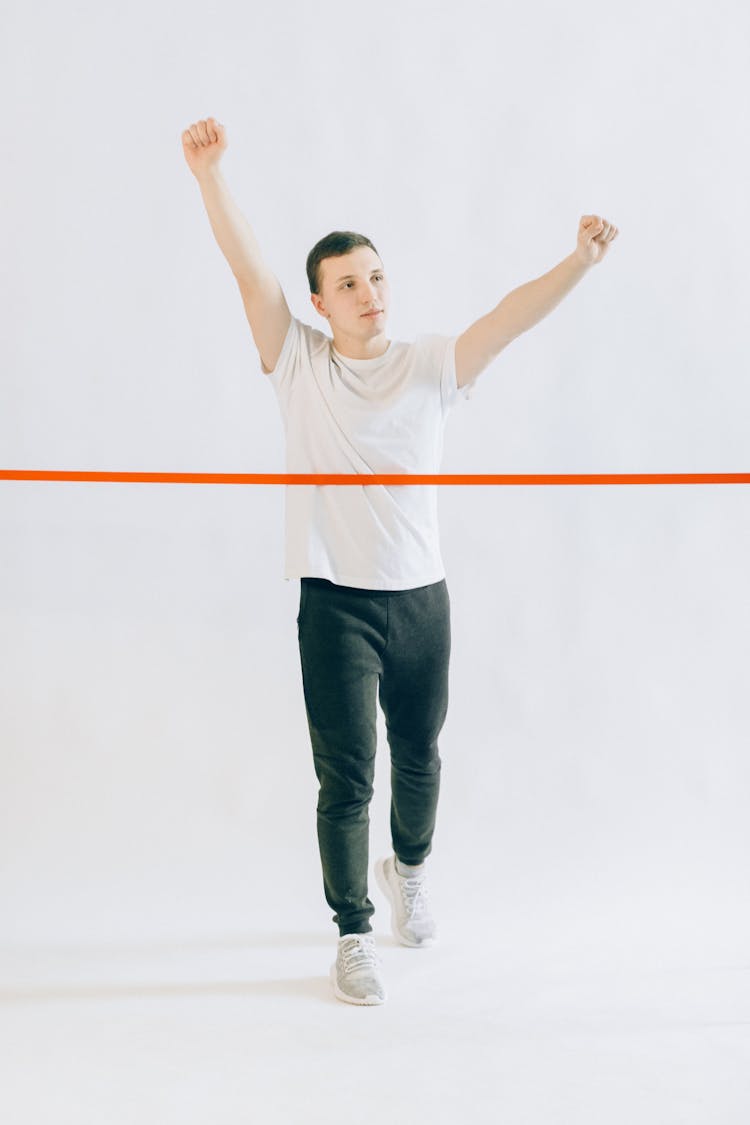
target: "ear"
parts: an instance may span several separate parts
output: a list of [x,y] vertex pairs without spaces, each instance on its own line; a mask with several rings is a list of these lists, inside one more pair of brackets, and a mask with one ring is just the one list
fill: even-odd
[[320,315],[327,319],[328,315],[325,311],[325,307],[322,299],[319,294],[311,293],[310,296],[313,306]]

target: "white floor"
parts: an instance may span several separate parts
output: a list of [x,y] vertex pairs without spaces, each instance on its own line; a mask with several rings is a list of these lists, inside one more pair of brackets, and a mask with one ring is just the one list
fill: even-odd
[[332,994],[327,974],[335,951],[336,931],[259,933],[181,942],[19,947],[2,951],[0,1116],[4,1125],[211,1125],[378,1122],[505,1123],[512,1125],[744,1125],[750,1120],[750,960],[686,956],[628,958],[539,952],[493,930],[467,935],[464,929],[443,925],[440,943],[427,951],[396,946],[381,912],[373,920],[390,998],[382,1007],[358,1007],[341,1003]]

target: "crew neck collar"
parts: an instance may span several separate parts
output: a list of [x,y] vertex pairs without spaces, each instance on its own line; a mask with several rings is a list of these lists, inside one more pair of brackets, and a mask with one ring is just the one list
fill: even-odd
[[331,349],[336,358],[343,362],[344,364],[358,366],[362,365],[366,367],[370,366],[374,366],[383,361],[390,356],[393,346],[393,341],[389,340],[388,346],[384,352],[377,356],[364,358],[357,358],[345,356],[338,351],[332,341],[330,344]]

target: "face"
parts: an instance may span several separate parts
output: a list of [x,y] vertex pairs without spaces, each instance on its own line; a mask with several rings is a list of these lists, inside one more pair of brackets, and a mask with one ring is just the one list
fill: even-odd
[[[380,258],[370,247],[360,246],[343,255],[324,259],[320,264],[320,294],[311,294],[312,304],[320,314],[329,319],[335,336],[365,341],[383,333],[389,304],[390,292]],[[378,309],[379,315],[365,315]]]

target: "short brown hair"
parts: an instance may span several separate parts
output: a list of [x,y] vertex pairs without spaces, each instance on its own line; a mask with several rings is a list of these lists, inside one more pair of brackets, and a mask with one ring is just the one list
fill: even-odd
[[333,231],[317,242],[308,255],[306,266],[307,275],[311,293],[320,294],[320,264],[323,259],[344,255],[359,246],[368,246],[377,254],[377,250],[368,237],[351,231]]

